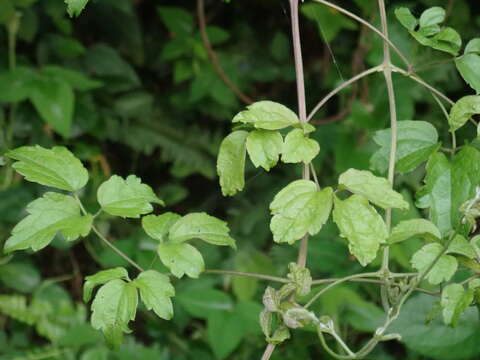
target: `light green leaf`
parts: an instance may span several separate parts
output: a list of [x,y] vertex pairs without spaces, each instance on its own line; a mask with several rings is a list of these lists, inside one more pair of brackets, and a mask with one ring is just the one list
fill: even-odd
[[[429,156],[439,148],[437,131],[434,126],[427,122],[406,120],[398,122],[398,134],[395,170],[399,173],[406,173],[413,170],[422,163],[427,160]],[[374,141],[381,147],[372,157],[370,161],[370,167],[382,173],[387,173],[390,155],[391,133],[391,129],[386,129],[375,132]]]
[[130,280],[126,268],[121,267],[114,268],[97,272],[96,274],[85,277],[85,282],[83,288],[83,298],[84,302],[90,301],[93,289],[97,286],[104,284],[112,280],[119,279]]
[[241,191],[244,187],[245,183],[244,176],[246,149],[246,139],[249,132],[243,131],[235,131],[226,137],[221,144],[217,160],[217,172],[220,178],[220,183],[223,196],[233,196],[237,191]]
[[410,34],[421,44],[435,49],[441,51],[449,53],[454,56],[457,56],[461,47],[462,41],[460,36],[457,31],[451,28],[447,27],[442,29],[437,25],[432,25],[430,26],[421,28],[419,31],[409,31]]
[[393,228],[390,236],[387,243],[392,244],[397,243],[406,240],[410,238],[419,236],[431,241],[439,240],[442,238],[441,234],[437,227],[431,222],[427,220],[423,219],[413,219],[409,220],[402,221],[397,225]]
[[277,164],[281,152],[283,148],[283,139],[281,135],[278,131],[260,130],[254,130],[248,136],[246,142],[246,148],[252,162],[257,167],[261,166],[268,171]]
[[449,254],[459,254],[467,257],[473,260],[476,256],[476,254],[472,244],[466,239],[461,235],[456,235],[450,244],[448,249],[446,253]]
[[77,202],[73,197],[58,193],[46,192],[43,197],[35,200],[28,205],[26,211],[30,214],[21,221],[13,228],[11,237],[7,239],[4,249],[5,253],[30,248],[34,251],[38,251],[49,244],[57,233],[62,233],[67,241],[72,241],[76,239],[80,236],[86,236],[90,231],[93,219],[92,215],[82,216],[81,211]]
[[180,279],[185,274],[192,278],[197,278],[203,272],[205,267],[203,258],[200,252],[194,247],[185,243],[174,244],[167,242],[158,245],[157,252],[162,263],[168,268],[169,268],[173,275]]
[[230,246],[235,249],[235,240],[229,236],[229,229],[227,223],[219,219],[204,213],[192,213],[182,217],[170,228],[169,235],[170,241],[174,243],[180,243],[190,239],[194,239],[197,238],[214,245],[223,246]]
[[152,238],[161,242],[166,241],[169,230],[174,223],[182,217],[176,213],[168,212],[158,216],[154,215],[150,215],[142,217],[142,226],[146,233]]
[[472,96],[466,96],[457,101],[452,107],[450,112],[449,119],[450,131],[455,131],[463,126],[472,116],[476,114],[480,114],[480,96],[470,95]]
[[64,0],[67,5],[67,11],[70,17],[79,16],[81,12],[82,12],[89,0]]
[[241,122],[247,124],[252,124],[256,129],[273,130],[278,130],[299,123],[299,119],[295,113],[283,105],[272,101],[259,101],[247,106],[247,110],[239,113],[233,118],[232,123]]
[[371,172],[353,169],[350,169],[339,176],[339,184],[346,188],[352,193],[362,195],[375,204],[385,209],[391,208],[408,209],[409,205],[403,198],[401,194],[392,189],[392,184],[385,178],[374,176]]
[[469,290],[465,291],[462,285],[458,284],[449,284],[443,289],[442,294],[441,301],[441,305],[443,309],[443,318],[446,325],[456,326],[461,315],[470,305],[473,300],[473,291]]
[[463,78],[471,88],[475,90],[476,94],[480,94],[480,75],[478,71],[480,67],[480,56],[476,53],[467,53],[462,56],[455,59],[455,63],[458,70]]
[[153,310],[161,319],[170,320],[173,316],[173,306],[170,298],[175,295],[175,290],[167,276],[154,270],[148,270],[139,274],[137,278],[132,283],[139,289],[141,298],[148,310]]
[[412,15],[410,10],[409,9],[404,7],[400,7],[400,8],[395,9],[395,15],[396,17],[403,26],[409,30],[415,30],[415,29],[418,24],[418,20]]
[[80,161],[65,147],[54,147],[50,150],[37,145],[35,146],[25,146],[7,152],[6,156],[17,161],[13,164],[13,168],[28,180],[39,184],[64,190],[74,192],[84,187],[88,180],[88,173]]
[[117,347],[122,343],[124,331],[129,333],[128,322],[135,319],[137,304],[138,306],[138,293],[133,283],[127,283],[119,279],[115,279],[107,283],[100,288],[97,293],[92,304],[92,310],[91,323],[92,327],[103,332],[108,344],[113,347]]
[[388,236],[387,228],[382,218],[368,202],[366,198],[360,195],[355,194],[345,200],[341,200],[334,196],[334,203],[333,219],[339,228],[341,236],[348,240],[350,252],[356,257],[362,266],[365,266],[374,260],[381,244],[385,243]]
[[[440,284],[441,282],[450,280],[457,270],[458,265],[457,261],[453,256],[447,255],[442,255],[426,276],[426,278],[431,284],[436,285]],[[438,256],[442,253],[443,249],[442,245],[436,243],[432,243],[424,246],[413,255],[411,261],[412,266],[417,270],[422,273],[428,269]]]
[[464,51],[464,54],[474,53],[480,55],[480,38],[475,38],[471,40],[467,43],[467,44]]
[[431,7],[423,12],[421,15],[419,22],[421,27],[424,27],[438,24],[444,21],[446,14],[444,9],[440,7]]
[[274,241],[280,243],[286,242],[291,244],[300,239],[307,233],[314,235],[318,233],[330,215],[332,204],[332,198],[333,190],[329,187],[319,191],[314,183],[308,180],[297,180],[288,185],[277,194],[270,205],[270,209],[273,216],[270,224],[270,228],[274,236]]
[[312,161],[318,154],[320,150],[320,147],[317,141],[308,138],[304,133],[303,129],[293,129],[286,135],[285,140],[282,156],[282,161],[286,163],[300,163],[298,162],[308,163]]
[[129,175],[125,180],[119,176],[113,174],[110,179],[101,184],[97,192],[97,199],[104,211],[112,215],[124,217],[137,218],[141,215],[149,213],[153,210],[151,203],[164,204],[154,193],[150,186],[141,183],[141,179],[133,175]]

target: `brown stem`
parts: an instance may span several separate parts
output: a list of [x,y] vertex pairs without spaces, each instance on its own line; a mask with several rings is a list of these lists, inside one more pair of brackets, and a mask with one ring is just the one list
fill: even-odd
[[268,344],[267,348],[266,348],[264,353],[261,359],[262,360],[269,360],[275,348],[275,345],[271,344]]

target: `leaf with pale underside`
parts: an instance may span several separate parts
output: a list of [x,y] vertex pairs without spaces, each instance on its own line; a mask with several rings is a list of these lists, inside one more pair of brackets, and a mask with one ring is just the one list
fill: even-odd
[[178,278],[182,278],[184,274],[192,278],[197,278],[204,270],[205,266],[203,258],[200,252],[194,247],[186,243],[172,243],[166,242],[158,245],[157,252],[161,261],[166,267],[170,269],[171,273]]
[[306,164],[311,162],[318,154],[320,150],[320,146],[317,141],[314,140],[307,137],[302,129],[293,129],[286,135],[282,155],[282,161],[285,163],[297,163],[302,162]]
[[387,243],[392,244],[397,243],[408,239],[414,237],[421,237],[433,241],[437,241],[441,239],[441,234],[437,227],[431,222],[427,220],[423,219],[413,219],[401,221],[398,225],[393,228],[390,236]]
[[268,171],[277,164],[280,155],[283,147],[283,139],[281,135],[278,131],[262,130],[255,130],[250,132],[246,141],[246,148],[250,158],[255,167],[262,167]]
[[228,135],[221,143],[217,160],[217,172],[219,176],[223,196],[231,196],[235,194],[239,191],[243,190],[245,183],[244,177],[246,150],[246,139],[249,133],[245,131],[235,131]]
[[240,112],[233,118],[232,123],[240,122],[253,125],[256,129],[273,130],[279,130],[299,123],[299,120],[296,114],[284,105],[270,101],[259,101],[247,106],[247,110]]
[[167,276],[154,270],[147,270],[138,275],[138,276],[132,283],[139,289],[141,298],[148,310],[153,310],[161,319],[170,320],[173,316],[173,306],[170,298],[175,295],[175,290]]
[[[450,280],[457,270],[458,264],[456,259],[452,256],[443,254],[427,274],[425,278],[433,285],[437,285],[444,281]],[[443,251],[443,246],[435,242],[424,246],[413,255],[411,261],[412,266],[421,273],[425,272]]]
[[166,241],[169,230],[174,223],[182,217],[176,213],[168,212],[157,216],[155,215],[149,215],[142,217],[142,226],[146,233],[152,238],[161,242]]

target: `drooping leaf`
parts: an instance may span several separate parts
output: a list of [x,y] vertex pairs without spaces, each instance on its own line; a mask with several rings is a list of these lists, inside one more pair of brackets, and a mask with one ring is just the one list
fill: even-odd
[[148,270],[139,274],[137,278],[132,283],[139,289],[141,298],[148,310],[153,310],[161,319],[170,320],[173,315],[173,306],[170,298],[175,295],[175,290],[167,276],[154,270]]
[[97,272],[96,274],[85,277],[85,282],[83,288],[83,298],[84,302],[90,301],[93,290],[96,286],[104,284],[112,280],[119,279],[130,280],[126,269],[121,267],[114,268]]
[[73,192],[77,191],[84,187],[88,180],[88,173],[80,161],[69,150],[64,147],[54,147],[50,150],[37,145],[35,146],[25,146],[7,152],[6,156],[16,161],[13,165],[14,169],[21,174],[28,180],[39,184]]
[[401,7],[396,9],[395,10],[395,15],[396,17],[403,26],[409,30],[415,30],[416,26],[418,25],[418,21],[412,14],[409,8]]
[[141,183],[141,179],[133,175],[129,175],[125,180],[119,176],[113,174],[110,179],[101,184],[97,192],[97,199],[104,211],[112,215],[124,217],[137,218],[141,215],[149,213],[153,210],[151,203],[164,204],[154,193],[150,186]]
[[350,252],[356,257],[362,266],[365,266],[374,260],[381,244],[385,243],[388,236],[386,225],[382,218],[368,202],[366,198],[361,195],[354,194],[345,200],[341,200],[334,196],[334,203],[333,219],[339,228],[341,236],[348,240]]
[[214,245],[223,246],[230,246],[235,249],[235,240],[229,236],[229,229],[227,223],[219,219],[204,213],[192,213],[182,217],[170,228],[169,235],[170,241],[174,243],[180,243],[190,239],[194,239],[197,238]]
[[244,174],[246,150],[246,139],[249,133],[245,131],[235,131],[229,135],[222,141],[219,152],[217,162],[217,172],[220,178],[220,183],[223,196],[233,196],[237,191],[241,191],[245,185]]
[[173,224],[182,217],[176,213],[168,212],[158,216],[154,215],[149,215],[142,217],[142,226],[146,233],[151,237],[161,242],[166,241],[169,230]]
[[[398,134],[395,170],[399,173],[406,173],[413,170],[422,163],[427,160],[429,156],[439,148],[437,131],[434,126],[427,122],[406,120],[398,122]],[[391,129],[386,129],[375,132],[374,140],[380,147],[379,151],[375,152],[370,161],[371,168],[382,173],[387,173],[390,155],[391,133]]]
[[350,169],[339,176],[339,184],[354,194],[362,195],[375,204],[385,209],[392,208],[397,208],[406,210],[409,208],[409,204],[404,200],[401,194],[392,189],[392,184],[387,179],[373,175],[372,172],[353,169]]
[[455,131],[463,126],[470,118],[472,116],[476,114],[480,114],[480,96],[475,96],[466,96],[457,101],[452,107],[450,112],[449,119],[450,131]]
[[468,307],[471,303],[473,299],[473,291],[469,290],[465,291],[462,285],[458,284],[449,284],[444,288],[442,292],[441,305],[443,309],[443,318],[446,325],[456,326],[459,320],[460,316]]
[[446,253],[449,254],[459,254],[471,259],[475,259],[476,255],[473,245],[466,239],[461,235],[457,234],[451,242]]
[[[436,285],[440,284],[441,282],[450,280],[456,271],[458,266],[457,260],[453,256],[447,255],[441,255],[437,262],[425,277],[431,284]],[[424,246],[413,255],[411,261],[412,266],[421,273],[427,270],[439,255],[443,252],[443,246],[437,243],[432,243]]]
[[26,211],[30,214],[16,225],[12,231],[12,235],[7,240],[3,251],[8,252],[30,248],[36,252],[49,244],[57,233],[62,233],[66,240],[72,241],[81,236],[86,236],[90,231],[93,218],[91,215],[82,216],[79,205],[73,197],[57,193],[48,192],[42,197],[35,200],[28,205]]
[[67,11],[70,17],[79,16],[81,12],[82,12],[89,0],[64,0],[67,5]]
[[471,88],[475,90],[476,94],[480,94],[480,74],[478,73],[478,69],[480,66],[480,55],[476,53],[470,52],[472,53],[467,53],[462,56],[455,59],[455,63],[458,70],[463,78]]
[[255,167],[262,167],[268,171],[277,164],[281,152],[283,148],[283,139],[281,135],[278,131],[260,130],[256,130],[249,133],[246,142],[246,148],[250,158]]
[[286,163],[297,163],[302,162],[306,164],[312,161],[318,154],[320,150],[320,146],[316,140],[310,139],[305,135],[303,129],[293,129],[287,134],[285,138],[285,142],[282,155],[282,161]]
[[428,240],[440,240],[442,236],[440,232],[436,226],[431,222],[427,220],[423,219],[413,219],[402,221],[397,225],[393,228],[390,236],[387,243],[392,244],[397,243],[406,240],[410,238],[419,236],[424,238]]
[[295,113],[283,105],[272,101],[259,101],[247,106],[247,110],[240,112],[233,118],[232,123],[240,122],[253,125],[256,129],[273,130],[278,130],[299,123],[299,119]]
[[179,243],[177,244],[173,243],[165,242],[158,245],[157,252],[162,263],[168,268],[169,268],[173,275],[180,279],[185,274],[192,278],[197,278],[203,272],[205,267],[203,258],[200,252],[194,247],[185,243]]
[[280,243],[285,242],[291,244],[300,239],[307,233],[314,235],[318,233],[330,215],[332,204],[332,198],[333,190],[329,187],[319,191],[314,182],[307,180],[297,180],[288,185],[277,194],[270,205],[270,209],[273,216],[270,223],[270,228],[274,236],[274,241]]

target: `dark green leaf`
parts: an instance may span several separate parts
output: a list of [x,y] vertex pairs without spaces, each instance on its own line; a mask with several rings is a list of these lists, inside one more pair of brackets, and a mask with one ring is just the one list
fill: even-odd
[[70,17],[79,16],[81,12],[82,12],[89,0],[64,0],[67,5],[67,11]]

